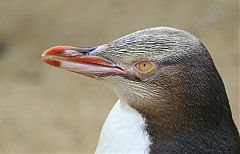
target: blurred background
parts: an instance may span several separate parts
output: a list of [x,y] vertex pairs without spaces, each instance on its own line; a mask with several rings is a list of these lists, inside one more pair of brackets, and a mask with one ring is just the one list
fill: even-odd
[[52,0],[44,1],[22,0],[0,0],[0,152],[15,152],[32,153],[36,152],[77,153],[93,153],[95,149],[103,122],[117,99],[117,97],[107,86],[87,77],[57,69],[45,64],[40,60],[42,51],[52,46],[60,45],[90,46],[103,44],[134,31],[157,26],[169,26],[183,29],[190,32],[200,39],[210,52],[223,79],[231,105],[235,121],[240,127],[239,118],[239,83],[238,79],[239,65],[238,46],[239,42],[238,37],[239,16],[238,1],[232,0],[205,0],[199,1],[187,0],[183,1],[175,0],[150,0],[146,1],[134,0],[97,0]]

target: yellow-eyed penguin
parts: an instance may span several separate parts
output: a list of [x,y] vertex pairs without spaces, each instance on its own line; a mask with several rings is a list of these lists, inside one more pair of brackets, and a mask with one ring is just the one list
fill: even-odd
[[238,131],[233,121],[228,100],[222,80],[215,67],[212,58],[202,43],[191,34],[182,30],[165,27],[156,27],[135,32],[113,41],[107,44],[95,47],[85,47],[59,46],[53,47],[45,51],[42,56],[42,60],[51,65],[104,81],[111,86],[119,98],[111,111],[104,124],[96,151],[96,153],[144,153],[177,154],[190,153],[188,154],[203,153],[229,153],[240,154],[240,140]]

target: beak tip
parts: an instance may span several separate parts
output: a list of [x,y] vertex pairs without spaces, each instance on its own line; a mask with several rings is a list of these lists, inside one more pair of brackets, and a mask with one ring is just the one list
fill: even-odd
[[52,47],[44,51],[41,56],[44,57],[48,55],[56,55],[63,52],[64,50],[64,49],[72,47],[70,46],[55,46],[53,47]]
[[46,55],[46,51],[45,51],[41,54],[42,60]]
[[72,48],[72,46],[55,46],[53,47],[52,47],[44,51],[41,55],[42,58],[40,59],[44,62],[48,64],[56,67],[60,67],[61,62],[52,58],[53,55],[53,57],[58,55],[62,53],[63,53],[66,48]]

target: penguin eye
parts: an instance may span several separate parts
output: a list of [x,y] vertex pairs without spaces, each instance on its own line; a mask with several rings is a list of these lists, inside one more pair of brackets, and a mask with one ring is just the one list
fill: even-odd
[[151,71],[153,68],[153,64],[150,62],[146,61],[142,61],[137,63],[136,62],[135,66],[138,71],[142,73],[146,73]]

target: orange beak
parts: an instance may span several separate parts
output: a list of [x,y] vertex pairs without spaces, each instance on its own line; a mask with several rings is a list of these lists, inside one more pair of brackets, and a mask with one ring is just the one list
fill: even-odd
[[116,64],[113,62],[107,59],[97,56],[97,53],[102,52],[106,52],[107,46],[105,45],[101,45],[103,46],[93,47],[88,47],[84,48],[69,46],[57,46],[50,48],[42,53],[42,61],[43,61],[53,66],[65,69],[69,71],[79,73],[87,76],[96,77],[100,75],[113,74],[111,73],[121,74],[125,74],[126,72]]

